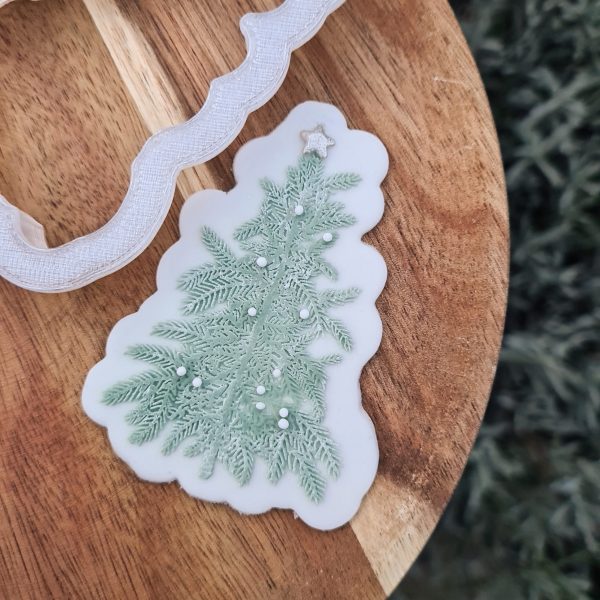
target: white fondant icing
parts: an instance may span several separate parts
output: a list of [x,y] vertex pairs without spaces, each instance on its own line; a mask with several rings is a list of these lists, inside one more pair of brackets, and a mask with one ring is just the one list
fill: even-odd
[[[157,276],[158,291],[143,303],[138,312],[122,319],[113,329],[108,339],[105,358],[90,371],[83,388],[83,406],[89,416],[107,429],[113,449],[141,478],[155,482],[178,481],[185,491],[204,500],[227,503],[242,513],[260,513],[276,507],[291,509],[308,524],[319,529],[331,529],[342,525],[352,518],[375,477],[378,460],[377,440],[372,422],[362,407],[359,379],[362,368],[379,346],[382,329],[375,302],[385,283],[386,269],[382,258],[374,248],[362,242],[361,237],[376,225],[383,213],[384,202],[380,184],[387,171],[387,154],[381,142],[369,133],[348,129],[343,115],[331,105],[309,102],[297,107],[269,136],[253,140],[240,149],[234,161],[236,185],[230,192],[207,191],[196,194],[186,201],[180,216],[181,239],[168,250],[160,261]],[[356,218],[355,224],[340,231],[335,243],[326,251],[326,258],[338,270],[339,276],[334,285],[342,288],[357,287],[362,293],[351,303],[335,308],[335,316],[347,325],[354,342],[352,351],[344,354],[341,363],[327,367],[326,408],[324,425],[339,448],[342,464],[339,478],[328,481],[324,499],[318,505],[309,500],[292,473],[286,473],[275,486],[268,481],[265,463],[257,459],[250,482],[242,487],[218,462],[210,479],[199,479],[197,462],[178,451],[166,456],[161,453],[164,436],[137,447],[127,440],[131,430],[123,418],[132,405],[107,406],[101,402],[103,392],[110,385],[145,370],[147,366],[122,355],[132,343],[157,343],[150,331],[157,322],[179,317],[183,294],[177,290],[177,281],[181,273],[210,259],[208,253],[200,244],[199,232],[204,225],[211,227],[225,240],[231,241],[236,228],[256,215],[263,198],[259,180],[265,177],[278,182],[284,181],[287,167],[296,163],[303,146],[298,133],[315,127],[319,122],[336,142],[326,160],[326,171],[331,172],[351,171],[361,175],[361,184],[336,196]],[[339,352],[339,347],[320,339],[313,349],[316,355]],[[323,287],[333,285],[323,281]]]

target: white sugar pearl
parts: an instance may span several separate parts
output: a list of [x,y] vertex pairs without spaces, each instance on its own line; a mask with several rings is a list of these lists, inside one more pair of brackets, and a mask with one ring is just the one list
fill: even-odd
[[304,211],[304,207],[301,205],[296,205],[294,209],[294,213],[298,216],[302,215]]
[[262,256],[257,258],[256,263],[260,268],[266,267],[267,263],[267,259],[264,257]]
[[183,366],[179,366],[176,370],[176,374],[181,377],[185,375],[187,372],[186,368]]
[[284,407],[279,410],[279,415],[282,417],[287,417],[289,413],[288,409]]
[[266,391],[265,387],[263,385],[259,385],[256,389],[256,393],[259,395],[264,395]]
[[328,232],[325,232],[322,237],[323,241],[327,242],[331,242],[333,238],[333,237],[332,233]]
[[266,406],[264,402],[257,402],[255,405],[256,409],[260,411],[264,410]]
[[257,309],[254,307],[250,307],[247,312],[248,315],[252,317],[256,316],[257,314]]
[[282,372],[281,371],[279,368],[275,368],[274,370],[273,368],[272,374],[274,378],[278,378],[280,377]]
[[279,428],[284,430],[288,428],[289,427],[289,423],[287,419],[283,418],[281,418],[278,422],[278,424]]
[[195,377],[192,381],[192,386],[196,388],[200,387],[202,384],[202,379],[199,377]]
[[304,320],[308,319],[308,318],[310,314],[309,310],[305,308],[304,308],[300,310],[299,313],[300,318]]

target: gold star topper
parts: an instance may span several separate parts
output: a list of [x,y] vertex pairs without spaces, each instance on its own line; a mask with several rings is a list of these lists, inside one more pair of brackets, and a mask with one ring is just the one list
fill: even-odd
[[323,159],[327,157],[327,148],[334,145],[335,141],[326,135],[324,131],[323,126],[319,124],[313,130],[305,130],[301,132],[301,137],[305,144],[303,151],[304,154],[311,152],[315,152],[319,157]]

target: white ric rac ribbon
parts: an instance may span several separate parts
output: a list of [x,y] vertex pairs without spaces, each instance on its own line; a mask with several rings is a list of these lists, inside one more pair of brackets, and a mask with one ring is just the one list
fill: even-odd
[[0,196],[0,276],[23,288],[41,292],[60,292],[82,287],[121,268],[141,253],[151,242],[165,218],[171,204],[177,175],[182,169],[205,162],[222,152],[237,136],[249,114],[269,100],[281,86],[288,68],[291,52],[314,36],[330,13],[342,4],[344,0],[288,0],[271,12],[246,14],[240,21],[240,27],[246,41],[247,55],[239,67],[211,83],[205,104],[197,114],[186,122],[159,132],[148,140],[132,164],[130,185],[120,207],[110,221],[96,231],[55,248],[48,248],[42,225]]

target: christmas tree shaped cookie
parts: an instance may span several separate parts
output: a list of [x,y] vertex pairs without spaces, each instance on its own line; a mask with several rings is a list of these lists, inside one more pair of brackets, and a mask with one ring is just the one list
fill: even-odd
[[239,151],[234,166],[237,184],[230,193],[205,191],[187,200],[181,215],[182,239],[165,254],[158,269],[158,290],[137,312],[119,322],[109,337],[106,358],[93,368],[84,385],[83,402],[88,415],[107,428],[113,448],[142,478],[154,481],[178,480],[186,491],[202,499],[225,502],[242,512],[258,513],[274,507],[291,508],[310,525],[327,530],[350,520],[375,476],[378,454],[373,425],[361,406],[359,378],[361,368],[378,347],[382,328],[374,303],[385,282],[385,267],[380,256],[359,238],[381,218],[383,202],[379,185],[387,169],[387,156],[380,142],[370,134],[348,129],[340,112],[326,104],[306,103],[297,107],[271,135],[252,141]]

